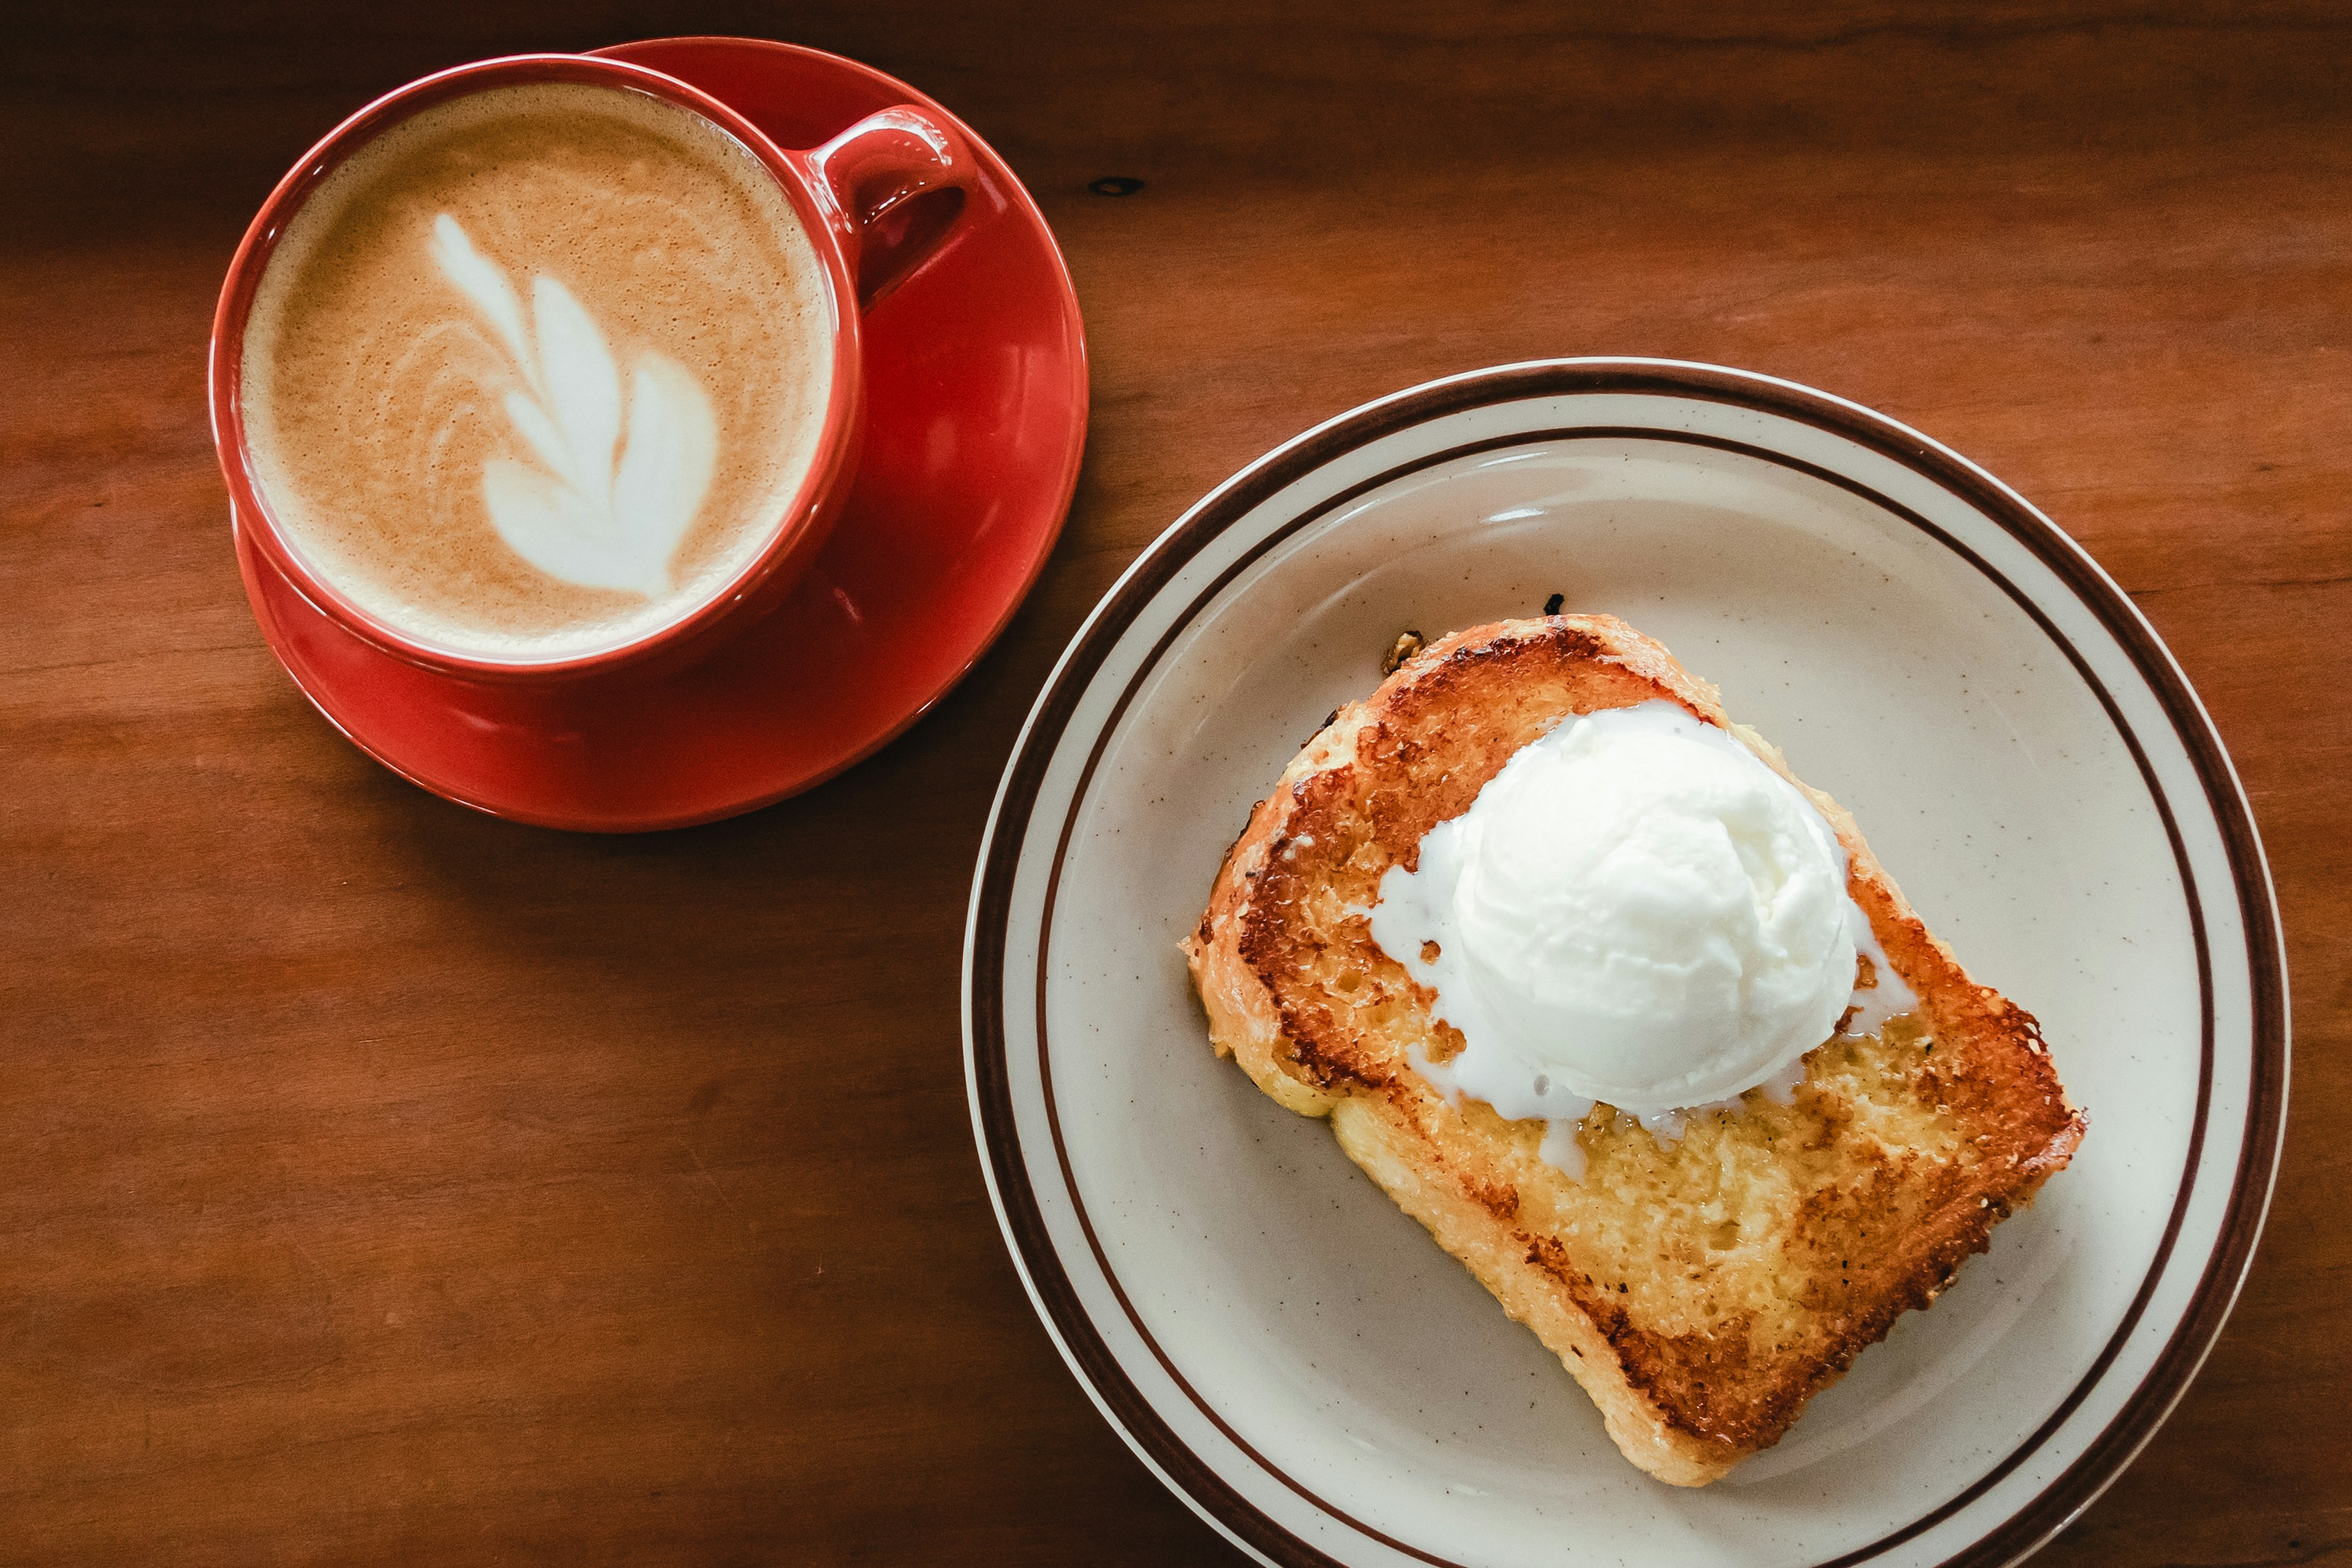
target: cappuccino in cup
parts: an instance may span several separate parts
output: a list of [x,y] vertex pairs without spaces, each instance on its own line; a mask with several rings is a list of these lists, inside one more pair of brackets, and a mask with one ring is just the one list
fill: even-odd
[[408,639],[467,657],[525,663],[571,658],[633,644],[692,614],[761,557],[819,456],[834,377],[834,340],[824,266],[789,197],[759,158],[714,122],[661,99],[615,87],[555,81],[491,88],[428,107],[362,145],[309,195],[268,259],[241,338],[241,405],[250,470],[282,538],[320,580]]

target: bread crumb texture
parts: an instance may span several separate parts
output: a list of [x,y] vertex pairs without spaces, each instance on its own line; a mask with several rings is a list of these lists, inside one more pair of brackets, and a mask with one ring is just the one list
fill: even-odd
[[1184,943],[1215,1047],[1290,1110],[1330,1118],[1342,1148],[1545,1342],[1593,1398],[1626,1457],[1664,1481],[1703,1485],[1783,1434],[1807,1402],[1908,1310],[1927,1305],[2005,1216],[2068,1159],[2084,1132],[2031,1016],[1967,975],[1914,915],[1842,807],[1808,789],[1849,850],[1852,892],[1919,1005],[1870,1037],[1835,1037],[1810,1054],[1792,1104],[1751,1092],[1734,1110],[1692,1116],[1678,1138],[1661,1138],[1602,1105],[1577,1130],[1587,1169],[1575,1179],[1539,1157],[1545,1123],[1506,1121],[1476,1100],[1448,1103],[1411,1064],[1413,1052],[1442,1062],[1463,1047],[1459,1034],[1431,1017],[1433,997],[1373,943],[1367,917],[1391,865],[1414,866],[1422,836],[1463,810],[1511,755],[1567,715],[1665,698],[1738,736],[1786,776],[1779,752],[1724,716],[1715,689],[1687,675],[1659,646],[1610,617],[1559,616],[1474,628],[1432,645],[1403,663],[1370,700],[1343,709],[1291,763],[1228,855],[1198,931]]

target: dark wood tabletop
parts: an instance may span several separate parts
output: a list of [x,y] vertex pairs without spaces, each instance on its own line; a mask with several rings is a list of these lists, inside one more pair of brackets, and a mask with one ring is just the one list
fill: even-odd
[[[1534,356],[1633,353],[1709,361],[1786,375],[1889,412],[1989,466],[2084,542],[2156,624],[2215,716],[2264,832],[2290,948],[2297,1046],[2288,1143],[2267,1231],[2231,1327],[2168,1426],[2042,1561],[2066,1565],[2352,1563],[2352,15],[2322,0],[2179,12],[2137,0],[1614,8],[1321,0],[1310,5],[461,3],[150,5],[87,0],[17,9],[0,61],[0,1562],[52,1563],[906,1563],[1153,1564],[1238,1560],[1130,1456],[1064,1369],[1007,1261],[975,1159],[961,1075],[957,972],[969,878],[996,777],[1049,663],[1114,575],[1195,497],[1265,448],[1361,401],[1438,374]],[[1034,190],[1070,260],[1093,353],[1093,431],[1068,530],[1029,603],[965,685],[887,751],[805,796],[719,826],[642,837],[583,837],[496,822],[423,794],[362,755],[311,711],[264,646],[240,590],[204,405],[205,333],[226,262],[260,197],[314,137],[382,89],[460,59],[694,31],[768,36],[858,56],[937,96],[994,142]]]

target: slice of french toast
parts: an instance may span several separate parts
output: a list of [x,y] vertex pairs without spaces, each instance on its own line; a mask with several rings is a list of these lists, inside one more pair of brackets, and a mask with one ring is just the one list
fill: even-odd
[[[1793,778],[1776,749],[1726,717],[1715,689],[1693,678],[1662,647],[1611,616],[1557,616],[1478,626],[1450,636],[1406,659],[1370,699],[1340,710],[1287,767],[1227,856],[1197,931],[1183,943],[1218,1055],[1233,1057],[1265,1092],[1294,1111],[1328,1118],[1342,1149],[1551,1349],[1597,1405],[1625,1458],[1663,1481],[1704,1486],[1782,1436],[1805,1405],[1908,1309],[1927,1306],[1999,1222],[2068,1161],[2084,1133],[2032,1016],[1969,975],[1915,915],[1842,807]],[[1507,1121],[1475,1098],[1451,1102],[1410,1064],[1412,1047],[1442,1063],[1464,1047],[1458,1032],[1432,1017],[1433,997],[1373,942],[1367,915],[1392,863],[1412,867],[1428,829],[1462,813],[1511,756],[1568,716],[1662,698],[1728,731],[1812,799],[1849,853],[1849,890],[1917,1005],[1867,1037],[1835,1036],[1808,1055],[1793,1103],[1751,1090],[1736,1110],[1693,1116],[1676,1139],[1600,1105],[1577,1131],[1586,1169],[1576,1178],[1539,1156],[1546,1123]]]

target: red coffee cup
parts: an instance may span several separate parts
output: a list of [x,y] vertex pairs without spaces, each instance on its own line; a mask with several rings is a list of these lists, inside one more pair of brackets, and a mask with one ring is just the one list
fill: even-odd
[[[972,159],[957,133],[911,104],[873,113],[819,148],[782,150],[725,104],[680,80],[643,67],[594,57],[529,54],[466,65],[423,79],[380,98],[331,131],[282,179],[256,216],[228,269],[210,339],[209,402],[215,445],[237,516],[263,554],[305,599],[346,630],[395,657],[444,674],[484,681],[555,683],[618,672],[675,669],[704,655],[780,603],[824,545],[853,482],[863,437],[866,391],[859,319],[949,238],[975,179]],[[572,82],[646,94],[698,115],[743,146],[777,183],[799,218],[821,263],[833,357],[830,389],[812,465],[763,542],[727,581],[699,595],[689,609],[633,640],[588,652],[506,658],[431,644],[362,607],[315,569],[276,517],[257,476],[245,426],[241,394],[244,336],[262,275],[288,225],[308,198],[355,151],[408,117],[461,96],[499,87]]]

